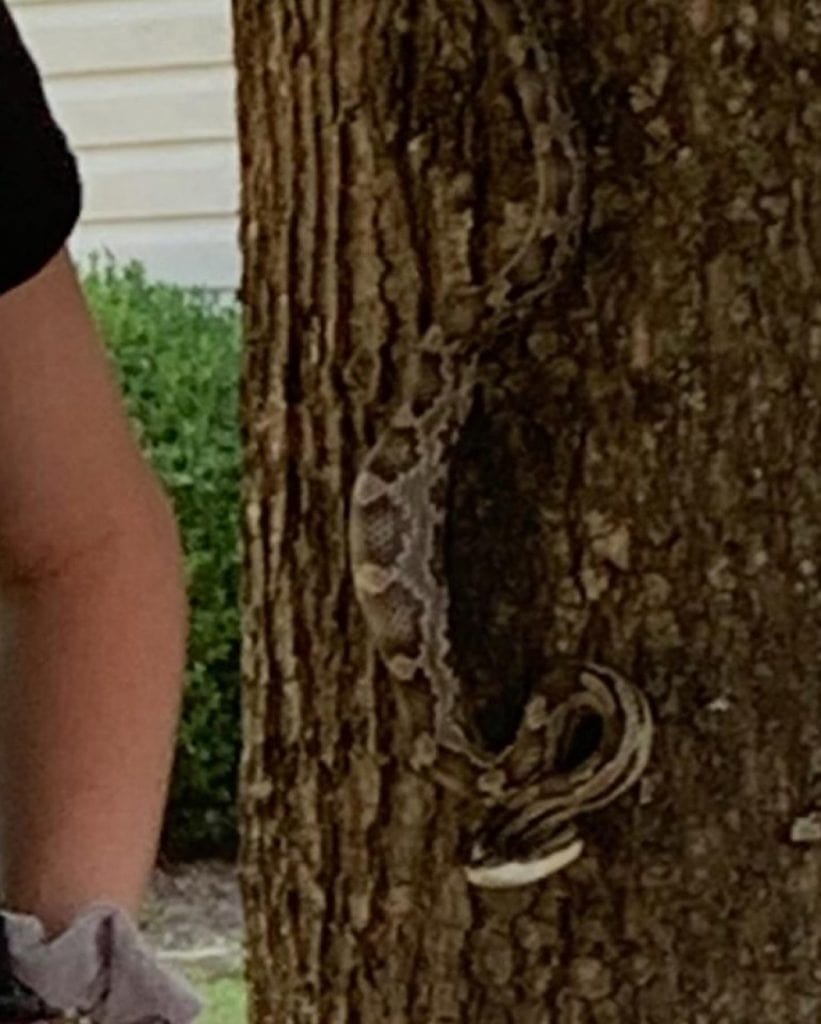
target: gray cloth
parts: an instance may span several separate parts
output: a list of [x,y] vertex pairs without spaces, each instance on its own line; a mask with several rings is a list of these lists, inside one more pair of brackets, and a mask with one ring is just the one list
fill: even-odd
[[173,972],[161,966],[128,913],[113,905],[95,902],[82,910],[67,929],[48,941],[41,921],[35,916],[2,911],[5,920],[13,975],[36,992],[50,1005],[90,1017],[94,1024],[136,1024],[140,1021],[190,1024],[202,1009],[202,1003],[188,983]]

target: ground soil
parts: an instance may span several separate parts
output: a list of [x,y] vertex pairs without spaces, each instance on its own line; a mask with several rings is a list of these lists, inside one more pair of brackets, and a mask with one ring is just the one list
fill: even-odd
[[221,861],[202,861],[194,863],[165,866],[156,869],[140,918],[141,932],[165,961],[175,961],[179,963],[198,962],[217,971],[235,971],[241,968],[243,941],[243,916],[236,865]]

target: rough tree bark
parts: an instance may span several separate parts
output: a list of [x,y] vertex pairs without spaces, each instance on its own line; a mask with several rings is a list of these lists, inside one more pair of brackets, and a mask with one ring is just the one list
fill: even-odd
[[345,539],[349,491],[360,459],[394,409],[417,332],[446,307],[456,282],[482,279],[509,252],[532,207],[535,183],[526,128],[506,78],[505,54],[479,0],[234,0],[242,156],[247,354],[244,372],[245,507],[243,865],[253,1020],[278,1024],[495,1024],[655,1022],[794,1024],[821,1020],[821,817],[819,407],[821,376],[821,6],[816,0],[576,0],[547,3],[568,87],[589,139],[591,213],[580,263],[540,321],[504,345],[485,366],[486,384],[456,457],[448,546],[456,652],[492,741],[510,735],[525,687],[557,652],[580,653],[616,665],[639,681],[653,700],[659,731],[645,784],[585,823],[586,853],[572,868],[542,884],[504,894],[470,891],[456,863],[461,808],[405,763],[420,694],[399,693],[369,646],[352,593]]

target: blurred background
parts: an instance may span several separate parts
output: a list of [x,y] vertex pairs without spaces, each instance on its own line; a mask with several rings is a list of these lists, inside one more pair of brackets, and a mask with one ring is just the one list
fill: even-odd
[[235,864],[237,850],[236,781],[239,753],[239,485],[238,382],[240,370],[239,312],[235,296],[240,274],[238,234],[239,175],[234,106],[234,73],[229,0],[10,0],[8,5],[41,72],[48,100],[79,162],[84,191],[83,215],[69,245],[121,382],[135,433],[174,501],[185,547],[191,618],[185,703],[159,861],[140,925],[163,959],[182,970],[199,988],[207,1004],[203,1024],[234,1024],[246,1015],[242,971],[242,914]]

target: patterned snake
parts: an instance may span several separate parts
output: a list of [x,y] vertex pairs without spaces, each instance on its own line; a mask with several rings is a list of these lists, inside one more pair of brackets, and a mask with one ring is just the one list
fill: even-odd
[[[491,308],[473,331],[448,331],[434,322],[421,339],[413,358],[410,393],[362,463],[352,490],[349,539],[354,589],[370,633],[391,674],[400,681],[423,683],[433,697],[435,775],[455,789],[464,789],[465,770],[475,779],[473,792],[487,805],[484,819],[472,838],[464,867],[470,883],[498,888],[526,884],[561,869],[579,856],[583,847],[573,822],[578,815],[608,805],[637,780],[647,765],[652,743],[652,716],[642,692],[611,669],[588,663],[579,671],[580,690],[548,714],[546,694],[532,693],[513,744],[493,755],[469,740],[464,691],[452,667],[448,627],[449,597],[443,566],[443,541],[450,458],[472,404],[477,379],[478,339],[490,337],[505,317],[532,311],[534,298],[549,294],[580,247],[585,201],[585,162],[578,128],[562,89],[555,53],[542,39],[522,1],[510,8],[501,0],[485,0],[487,18],[505,42],[518,98],[532,141],[538,193],[531,223],[516,252],[488,283],[475,289]],[[547,239],[552,243],[551,264],[540,283],[522,300],[507,303],[508,275],[529,248]],[[602,740],[595,752],[567,771],[556,770],[570,722],[587,711],[602,721]],[[457,768],[446,766],[455,756]]]

